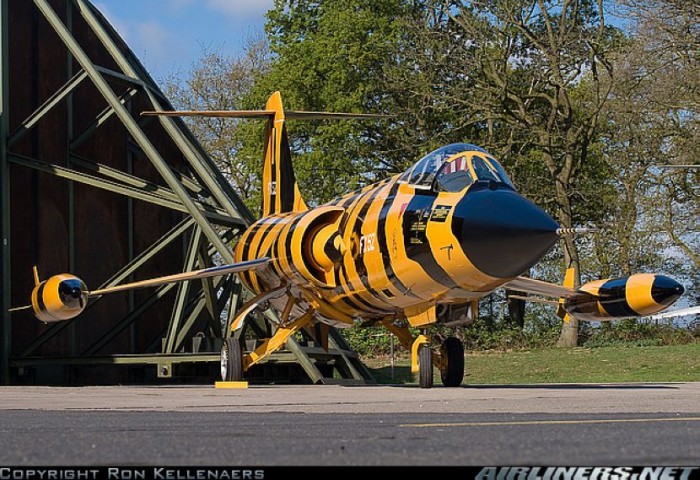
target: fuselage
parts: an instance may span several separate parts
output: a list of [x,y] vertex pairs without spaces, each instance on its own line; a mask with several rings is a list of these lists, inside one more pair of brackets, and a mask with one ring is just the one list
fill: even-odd
[[407,310],[439,304],[467,303],[481,297],[530,268],[550,249],[557,239],[557,225],[544,211],[518,194],[495,159],[477,147],[461,144],[450,149],[436,161],[426,157],[405,173],[385,180],[311,210],[271,215],[256,222],[244,233],[235,250],[236,262],[268,256],[273,260],[267,270],[242,274],[242,279],[250,289],[257,293],[273,289],[286,282],[324,318],[349,324],[359,319],[369,320],[398,315]]

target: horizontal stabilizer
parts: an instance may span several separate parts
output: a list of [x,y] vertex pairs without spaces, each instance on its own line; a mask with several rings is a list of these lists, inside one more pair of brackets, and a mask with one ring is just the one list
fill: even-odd
[[[275,114],[275,110],[211,110],[209,111],[145,111],[140,114],[143,116],[191,116],[221,118],[273,118]],[[328,112],[295,111],[284,111],[286,119],[314,120],[325,119],[377,119],[390,118],[390,116],[378,114],[344,113]]]
[[700,314],[700,306],[695,306],[693,307],[685,308],[666,312],[658,314],[653,315],[649,318],[654,319],[668,318],[672,317],[690,315],[696,315]]

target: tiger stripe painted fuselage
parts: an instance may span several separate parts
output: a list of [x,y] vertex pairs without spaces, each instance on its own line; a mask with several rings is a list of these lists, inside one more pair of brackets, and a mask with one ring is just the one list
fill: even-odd
[[[394,316],[407,317],[414,326],[435,322],[434,309],[437,304],[468,303],[483,297],[536,262],[556,241],[556,223],[535,205],[521,197],[506,182],[482,181],[476,176],[457,192],[439,191],[409,184],[404,173],[311,210],[274,214],[263,218],[249,228],[241,238],[234,252],[237,262],[268,256],[274,260],[265,271],[243,273],[242,278],[247,287],[257,293],[272,290],[287,281],[302,301],[312,303],[320,319],[350,325],[357,319],[370,320]],[[471,258],[468,252],[472,243],[494,240],[483,236],[483,212],[473,211],[484,208],[483,203],[492,209],[489,213],[508,221],[514,216],[525,216],[532,222],[525,236],[539,236],[544,241],[534,249],[520,249],[521,257],[512,268],[499,266],[497,276],[481,265],[491,266],[495,259]],[[483,152],[466,144],[460,146],[457,156]],[[330,252],[324,268],[315,258],[315,252]],[[336,237],[317,235],[324,225],[331,225]],[[502,225],[491,221],[491,236],[499,236]],[[478,231],[471,232],[470,225],[475,222],[473,213],[477,213]]]

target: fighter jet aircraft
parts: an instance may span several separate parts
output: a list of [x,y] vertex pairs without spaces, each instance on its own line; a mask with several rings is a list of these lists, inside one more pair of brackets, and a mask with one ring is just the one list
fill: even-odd
[[[314,323],[347,328],[357,323],[387,327],[412,354],[412,367],[418,373],[420,388],[433,386],[433,366],[438,367],[444,386],[460,386],[464,375],[464,348],[459,338],[449,337],[439,346],[432,346],[430,331],[437,324],[456,326],[475,320],[479,299],[502,287],[556,300],[559,315],[566,321],[572,316],[582,320],[602,321],[656,314],[674,303],[685,291],[677,281],[662,275],[636,274],[628,277],[596,280],[574,289],[573,271],[568,271],[562,286],[522,276],[556,244],[561,235],[574,234],[576,229],[562,229],[545,211],[518,193],[499,161],[486,150],[468,143],[449,144],[424,156],[404,172],[314,208],[308,208],[295,179],[285,123],[288,119],[335,118],[374,118],[368,115],[284,111],[279,91],[270,97],[263,111],[143,112],[150,115],[262,118],[267,120],[262,183],[262,216],[242,234],[233,251],[236,263],[89,292],[82,280],[66,273],[40,282],[37,274],[31,306],[37,318],[45,322],[63,321],[79,315],[92,297],[130,289],[238,272],[243,283],[255,296],[241,308],[222,347],[221,371],[224,381],[241,380],[248,369],[284,345],[289,336]],[[275,333],[251,352],[244,351],[238,334],[251,311],[259,308],[275,310],[278,323]],[[417,327],[421,333],[415,338],[408,327]]]

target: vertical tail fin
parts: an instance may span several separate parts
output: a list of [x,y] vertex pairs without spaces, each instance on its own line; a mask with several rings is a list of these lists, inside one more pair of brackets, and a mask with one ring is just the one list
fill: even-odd
[[[575,284],[575,278],[574,276],[575,272],[574,268],[570,267],[566,269],[565,277],[563,283],[563,287],[574,288]],[[559,305],[556,314],[566,323],[570,323],[571,316],[564,308],[565,299],[560,297],[559,301]]]
[[262,217],[276,213],[306,211],[308,208],[300,193],[295,177],[292,164],[290,147],[285,124],[285,115],[280,92],[275,92],[269,98],[265,107],[266,111],[274,111],[274,116],[268,122],[266,133],[266,141],[264,153],[264,161],[262,183]]
[[40,285],[40,279],[37,266],[33,266],[33,274],[35,283],[35,287]]

